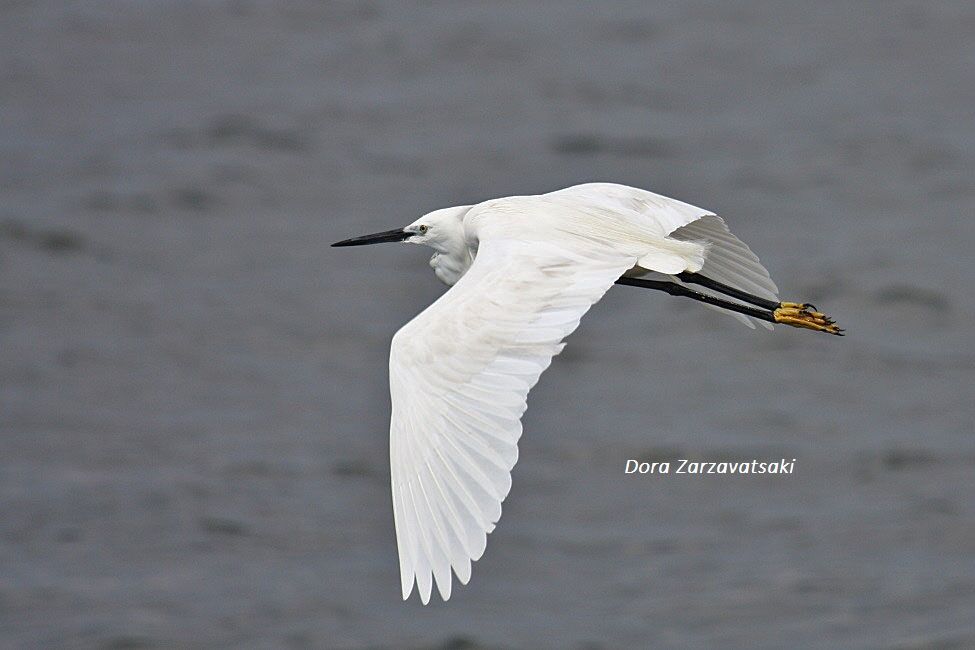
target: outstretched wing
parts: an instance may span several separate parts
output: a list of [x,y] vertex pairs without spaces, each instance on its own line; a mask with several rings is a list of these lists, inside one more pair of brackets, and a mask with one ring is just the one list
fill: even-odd
[[[711,279],[763,298],[777,300],[777,287],[756,255],[729,230],[723,219],[705,209],[641,189],[612,183],[588,183],[553,192],[546,196],[571,197],[618,212],[630,212],[649,229],[675,240],[687,242],[703,242],[708,246],[703,266],[697,272]],[[668,274],[657,264],[657,254],[655,251],[639,261],[640,267]],[[740,320],[751,327],[757,322],[770,330],[772,325],[764,321],[757,321],[744,315],[712,307]],[[695,285],[694,290],[709,293],[714,293]]]
[[[683,241],[707,241],[708,247],[703,266],[698,273],[713,280],[769,300],[778,301],[778,291],[768,272],[754,253],[729,230],[723,219],[709,213],[673,231],[669,237]],[[759,321],[740,314],[718,309],[732,315],[751,327],[757,322],[768,329],[772,329],[772,325],[764,321]],[[694,290],[701,290],[699,286]]]
[[516,240],[505,235],[502,227],[489,236],[482,231],[476,261],[455,286],[395,334],[390,354],[392,494],[404,600],[411,594],[415,580],[423,604],[429,602],[433,578],[444,601],[451,593],[451,568],[464,585],[470,578],[471,562],[482,557],[487,537],[501,516],[501,504],[510,490],[510,472],[516,461],[527,395],[587,310],[635,263],[636,251],[561,234],[552,239]]

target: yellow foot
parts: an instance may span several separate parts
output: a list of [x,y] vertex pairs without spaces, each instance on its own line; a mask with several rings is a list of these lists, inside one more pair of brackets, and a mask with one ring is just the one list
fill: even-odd
[[836,335],[843,336],[844,330],[836,326],[832,318],[816,310],[812,304],[804,303],[781,302],[779,307],[773,313],[775,322],[789,325],[794,327],[810,329]]

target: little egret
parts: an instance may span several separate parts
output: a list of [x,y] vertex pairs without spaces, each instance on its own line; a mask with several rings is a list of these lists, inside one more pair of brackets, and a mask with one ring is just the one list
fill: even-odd
[[842,336],[834,321],[807,303],[780,302],[769,274],[749,248],[731,233],[721,218],[706,210],[643,190],[610,183],[590,183],[536,196],[515,196],[433,211],[405,227],[337,242],[332,246],[353,246],[385,242],[403,242],[427,245],[435,251],[429,262],[438,278],[452,288],[393,335],[389,362],[391,403],[390,451],[392,495],[403,599],[407,599],[416,583],[422,603],[428,604],[434,580],[444,601],[451,596],[451,568],[463,585],[469,581],[472,562],[481,558],[511,485],[510,473],[516,461],[527,395],[589,308],[615,283],[663,291],[728,311],[753,328],[756,321],[771,329],[773,322]]

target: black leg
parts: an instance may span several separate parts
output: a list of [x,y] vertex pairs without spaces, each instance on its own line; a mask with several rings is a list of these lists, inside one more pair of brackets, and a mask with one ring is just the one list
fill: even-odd
[[[691,299],[773,323],[777,322],[772,311],[757,309],[698,292],[673,282],[649,280],[637,278],[622,277],[617,280],[616,284],[645,288],[663,291],[673,296],[687,297]],[[779,304],[775,304],[776,309]]]
[[781,303],[759,297],[721,283],[696,273],[688,272],[682,272],[676,276],[682,281],[687,283],[699,285],[759,307],[773,311],[781,306]]
[[761,320],[843,336],[843,330],[837,327],[830,317],[815,310],[811,305],[796,303],[777,303],[754,296],[692,273],[682,273],[677,276],[684,281],[697,283],[766,308],[758,309],[695,291],[687,287],[672,282],[649,280],[638,278],[622,277],[617,280],[616,284],[659,290],[674,296],[681,296]]

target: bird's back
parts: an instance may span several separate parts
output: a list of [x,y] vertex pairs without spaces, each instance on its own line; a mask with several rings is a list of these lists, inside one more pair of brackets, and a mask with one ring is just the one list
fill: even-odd
[[474,206],[464,217],[465,239],[474,256],[482,236],[506,236],[525,241],[560,241],[569,248],[610,248],[633,256],[643,268],[664,273],[678,273],[685,270],[699,271],[703,263],[706,247],[697,242],[682,241],[668,236],[676,229],[712,213],[682,202],[636,188],[610,183],[587,183],[540,195],[516,196],[490,200]]
[[703,216],[713,214],[709,211],[678,200],[641,189],[614,183],[594,182],[569,187],[542,195],[548,199],[559,204],[585,205],[591,208],[620,215],[630,219],[649,231],[663,237]]

